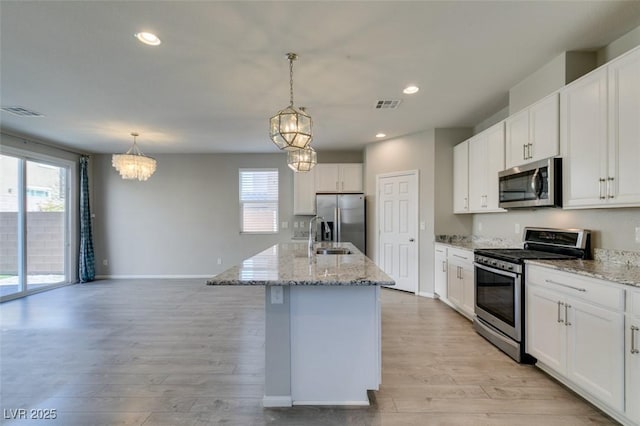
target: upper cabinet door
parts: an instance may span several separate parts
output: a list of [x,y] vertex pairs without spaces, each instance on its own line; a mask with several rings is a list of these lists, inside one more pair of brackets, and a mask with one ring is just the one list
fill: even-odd
[[294,172],[294,215],[316,215],[315,184],[315,166],[310,172]]
[[559,155],[559,97],[558,92],[541,100],[529,108],[529,120],[530,142],[528,153],[528,163]]
[[559,151],[559,106],[558,93],[555,93],[539,101],[528,108],[517,113],[506,119],[506,169],[558,155]]
[[613,61],[608,65],[609,113],[609,121],[607,191],[607,199],[609,204],[624,205],[638,205],[640,201],[640,48]]
[[561,94],[561,119],[562,125],[561,142],[563,161],[563,203],[565,208],[595,206],[602,204],[606,196],[607,142],[607,70],[602,68],[583,77],[562,89]]
[[479,212],[485,209],[486,205],[485,201],[488,189],[487,176],[488,178],[487,168],[488,138],[484,132],[475,136],[467,141],[468,145],[468,204],[470,212]]
[[355,164],[340,164],[340,192],[349,192],[358,193],[363,192],[363,169],[362,164],[357,163]]
[[453,190],[454,200],[453,205],[454,209],[454,213],[469,213],[468,192],[469,187],[468,178],[469,174],[468,163],[468,152],[469,142],[465,141],[453,147]]
[[528,156],[527,152],[529,147],[529,110],[525,109],[509,117],[505,120],[506,132],[506,169],[525,164],[528,160]]
[[498,173],[505,169],[505,123],[501,122],[486,130],[487,140],[487,152],[486,156],[487,162],[487,166],[486,170],[487,174],[486,180],[487,186],[485,197],[485,208],[489,211],[497,211],[506,212],[506,210],[499,208],[499,184]]
[[326,164],[318,164],[315,166],[316,176],[316,192],[339,192],[339,179],[338,164]]

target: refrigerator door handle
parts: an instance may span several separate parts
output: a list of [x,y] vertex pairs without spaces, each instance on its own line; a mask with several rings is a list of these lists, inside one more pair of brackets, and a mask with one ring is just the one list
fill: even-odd
[[340,208],[336,208],[336,216],[337,232],[335,241],[337,242],[341,242],[341,210]]

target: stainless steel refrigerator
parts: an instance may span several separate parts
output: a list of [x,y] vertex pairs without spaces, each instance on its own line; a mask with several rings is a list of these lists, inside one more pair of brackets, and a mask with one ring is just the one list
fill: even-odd
[[365,235],[366,231],[365,224],[365,199],[364,194],[318,194],[316,197],[316,214],[322,217],[326,220],[329,230],[325,229],[325,224],[321,221],[317,222],[319,228],[317,234],[317,241],[349,242],[352,243],[363,253],[365,253]]

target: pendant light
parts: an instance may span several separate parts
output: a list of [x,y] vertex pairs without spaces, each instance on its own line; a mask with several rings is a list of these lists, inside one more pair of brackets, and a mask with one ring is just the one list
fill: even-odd
[[287,153],[287,161],[288,167],[297,172],[307,172],[311,170],[317,163],[317,153],[311,146],[307,146],[309,147],[303,149],[289,150]]
[[145,181],[152,176],[156,169],[156,160],[143,154],[137,145],[136,140],[138,133],[134,132],[130,135],[134,137],[133,146],[124,154],[114,154],[112,157],[112,165],[120,174],[122,178],[127,180],[134,179],[141,181]]
[[293,99],[293,61],[297,59],[297,54],[288,52],[287,57],[289,61],[290,75],[290,103],[288,107],[280,111],[270,119],[270,137],[274,144],[281,150],[294,150],[306,148],[312,141],[312,118],[302,110],[295,107]]

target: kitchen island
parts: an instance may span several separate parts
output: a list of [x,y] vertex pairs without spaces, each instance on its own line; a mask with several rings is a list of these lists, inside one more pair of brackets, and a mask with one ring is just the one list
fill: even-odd
[[381,380],[381,334],[380,285],[393,285],[394,281],[350,243],[323,243],[315,248],[344,248],[351,254],[316,254],[315,249],[309,257],[306,243],[282,243],[271,247],[207,281],[207,285],[265,285],[265,382],[263,403],[264,407],[285,407],[295,405],[369,405],[367,390],[378,390]]

